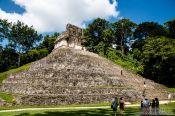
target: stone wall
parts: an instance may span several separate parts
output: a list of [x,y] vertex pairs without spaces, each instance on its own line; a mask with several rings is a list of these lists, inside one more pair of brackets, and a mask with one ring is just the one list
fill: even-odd
[[83,48],[82,44],[83,40],[82,42],[83,38],[83,29],[80,28],[76,26],[71,24],[67,24],[66,29],[66,31],[65,31],[58,36],[55,42],[55,43],[54,49],[61,47],[70,47],[70,48],[82,50]]

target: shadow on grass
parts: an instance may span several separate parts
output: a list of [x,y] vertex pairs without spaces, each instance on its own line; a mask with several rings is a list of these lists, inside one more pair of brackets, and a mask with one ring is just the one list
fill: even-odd
[[[113,113],[111,109],[89,109],[87,110],[77,110],[69,111],[71,110],[63,111],[46,111],[42,113],[31,114],[29,113],[22,113],[14,116],[113,116]],[[124,115],[127,116],[138,116],[139,114],[139,109],[133,108],[127,108],[125,111]],[[119,116],[119,109],[117,112],[117,116]]]

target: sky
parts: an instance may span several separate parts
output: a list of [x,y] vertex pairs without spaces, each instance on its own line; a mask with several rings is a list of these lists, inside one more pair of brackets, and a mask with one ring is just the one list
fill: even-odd
[[120,19],[124,18],[128,18],[138,24],[145,21],[153,21],[162,24],[167,21],[175,18],[175,0],[0,0],[0,19],[7,19],[11,22],[15,22],[19,20],[30,26],[34,25],[33,26],[39,33],[43,33],[58,32],[65,30],[65,26],[68,22],[82,27],[86,27],[89,22],[98,17],[103,18],[109,21],[114,22]]

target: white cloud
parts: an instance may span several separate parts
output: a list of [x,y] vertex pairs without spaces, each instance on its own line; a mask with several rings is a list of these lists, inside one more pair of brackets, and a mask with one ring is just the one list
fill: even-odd
[[114,0],[112,4],[107,0],[13,0],[15,4],[16,4],[25,9],[25,12],[22,14],[12,13],[8,13],[0,9],[0,18],[5,19],[7,19],[12,22],[17,22],[15,21],[19,20],[30,26],[33,25],[34,28],[40,32],[56,32],[64,30],[65,26],[67,23],[71,23],[80,26],[84,26],[83,22],[86,21],[93,19],[98,17],[107,19],[111,16],[116,17],[119,15],[119,11],[116,11],[117,4],[116,0]]

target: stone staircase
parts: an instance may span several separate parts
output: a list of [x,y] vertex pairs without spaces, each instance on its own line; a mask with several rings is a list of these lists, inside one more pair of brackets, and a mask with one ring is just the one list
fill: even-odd
[[[28,70],[13,74],[9,75],[8,79],[4,81],[1,87],[1,91],[5,92],[21,94],[16,97],[17,104],[30,105],[48,105],[71,104],[90,103],[94,103],[111,102],[114,96],[123,97],[128,101],[140,101],[144,89],[143,84],[145,81],[147,86],[146,91],[146,96],[150,98],[157,97],[163,100],[167,95],[167,91],[162,89],[158,84],[127,71],[106,59],[101,57],[96,54],[86,51],[76,50],[68,48],[58,48],[46,57],[40,60],[33,63]],[[123,71],[123,75],[121,75],[121,70]]]

